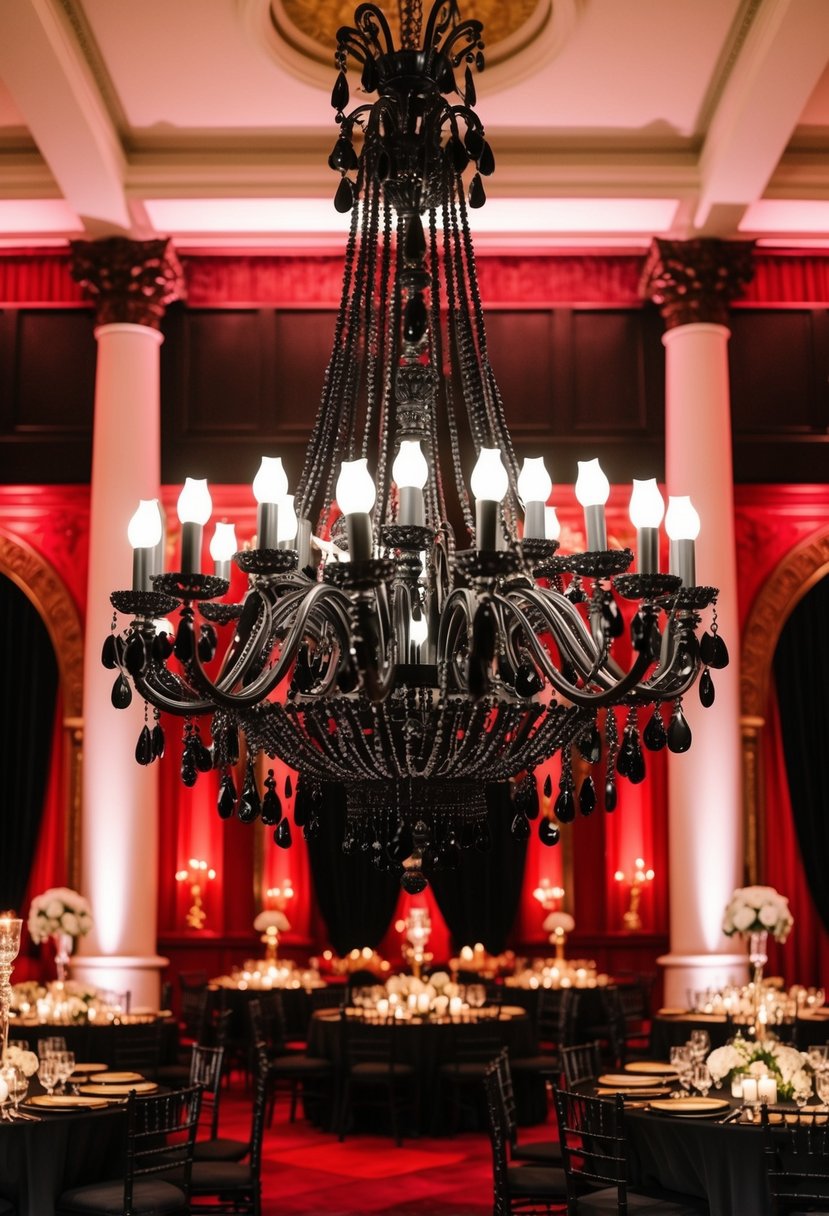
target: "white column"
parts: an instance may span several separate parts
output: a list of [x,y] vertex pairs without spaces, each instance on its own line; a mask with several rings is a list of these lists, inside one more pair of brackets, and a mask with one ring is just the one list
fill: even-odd
[[746,959],[721,932],[722,913],[732,891],[741,882],[742,852],[739,645],[730,404],[727,345],[730,333],[726,325],[695,321],[668,329],[663,339],[666,350],[666,484],[669,495],[690,495],[703,523],[696,549],[697,584],[719,587],[718,625],[730,653],[729,667],[712,673],[716,691],[715,703],[708,710],[701,706],[695,689],[682,704],[694,737],[689,752],[669,758],[670,952],[658,960],[665,969],[665,1004],[684,1006],[687,991],[745,979]]
[[156,951],[158,806],[156,766],[140,767],[133,756],[143,722],[143,703],[136,696],[127,711],[113,708],[110,692],[118,673],[101,666],[101,649],[111,623],[110,592],[131,587],[132,553],[127,538],[127,524],[140,499],[157,498],[160,478],[160,417],[159,352],[163,335],[146,325],[119,322],[98,326],[90,523],[90,542],[84,676],[84,754],[82,835],[82,889],[91,904],[95,924],[72,968],[72,976],[101,987],[132,991],[132,1005],[158,1006],[160,968],[167,962]]

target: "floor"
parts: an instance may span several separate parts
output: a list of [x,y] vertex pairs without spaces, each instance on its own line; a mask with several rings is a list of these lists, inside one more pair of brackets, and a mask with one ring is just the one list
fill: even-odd
[[[405,1139],[402,1147],[396,1147],[390,1137],[353,1134],[340,1143],[331,1133],[322,1133],[304,1121],[288,1122],[288,1104],[280,1098],[271,1128],[266,1129],[263,1157],[263,1216],[362,1216],[371,1212],[388,1216],[489,1216],[492,1211],[492,1185],[490,1145],[486,1133],[465,1132],[450,1138]],[[250,1101],[237,1081],[222,1096],[221,1134],[245,1139],[249,1135]],[[549,1124],[521,1130],[520,1140],[527,1143],[550,1138],[553,1130]]]

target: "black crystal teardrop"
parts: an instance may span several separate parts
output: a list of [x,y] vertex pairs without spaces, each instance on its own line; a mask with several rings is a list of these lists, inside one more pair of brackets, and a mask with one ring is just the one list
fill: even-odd
[[602,597],[602,614],[609,638],[614,639],[620,637],[624,630],[624,621],[613,593],[609,592]]
[[552,847],[559,843],[561,836],[560,828],[550,819],[545,816],[540,820],[539,824],[538,833],[541,843],[547,847]]
[[629,777],[629,770],[631,750],[626,739],[620,749],[616,761],[616,770],[619,775],[625,777]]
[[648,624],[641,610],[638,610],[632,619],[630,627],[631,643],[634,650],[640,653],[644,650],[647,640]]
[[413,836],[410,828],[405,824],[401,824],[387,846],[387,855],[390,860],[400,863],[411,855],[414,847]]
[[406,228],[404,247],[404,256],[407,262],[420,263],[426,254],[426,241],[422,221],[419,214],[415,212],[409,218]]
[[172,654],[174,649],[173,640],[166,631],[162,631],[156,634],[152,641],[151,650],[153,660],[159,664],[163,664]]
[[646,774],[646,768],[644,756],[640,746],[637,735],[632,735],[629,751],[629,757],[627,777],[631,784],[639,784],[644,781]]
[[467,151],[471,159],[476,160],[479,158],[484,142],[484,138],[482,132],[477,127],[470,127],[467,131],[464,142]]
[[165,734],[163,728],[157,721],[152,730],[151,735],[153,754],[154,758],[159,759],[163,758],[165,750]]
[[211,661],[216,651],[217,640],[215,632],[211,626],[202,625],[198,645],[198,654],[199,658],[202,663],[207,663]]
[[139,676],[143,670],[146,662],[146,648],[143,636],[134,632],[127,645],[124,657],[125,666],[132,676]]
[[425,875],[419,870],[410,869],[405,871],[401,878],[401,887],[409,894],[418,894],[425,890],[428,885],[428,881]]
[[514,816],[511,826],[511,834],[516,841],[524,841],[528,839],[530,832],[529,823],[525,815],[519,812]]
[[333,87],[331,97],[331,104],[334,109],[339,112],[343,111],[349,103],[349,87],[345,72],[341,71],[338,74]]
[[130,704],[132,700],[132,691],[129,683],[123,675],[119,675],[114,684],[111,695],[111,700],[114,707],[118,709],[126,709]]
[[311,840],[316,838],[319,834],[320,822],[319,816],[311,815],[303,829],[303,835],[305,840]]
[[378,75],[376,62],[371,55],[368,55],[365,60],[362,71],[361,78],[361,88],[366,93],[372,93],[378,88]]
[[279,823],[283,816],[283,812],[282,805],[276,790],[272,788],[267,788],[262,800],[261,813],[262,822],[268,826],[274,826]]
[[605,810],[609,813],[614,812],[618,804],[618,793],[616,783],[609,777],[605,784]]
[[291,847],[292,839],[290,824],[289,820],[285,817],[283,817],[276,828],[273,835],[274,840],[278,847],[285,849]]
[[484,821],[479,821],[476,826],[474,837],[474,848],[481,853],[488,853],[492,848],[492,840],[488,824]]
[[645,728],[642,736],[645,746],[650,750],[655,752],[663,749],[667,743],[667,736],[659,707],[657,705]]
[[475,106],[477,99],[476,89],[471,69],[468,65],[465,70],[465,74],[464,101],[465,105],[471,108]]
[[358,165],[358,159],[354,148],[350,140],[341,135],[335,144],[329,159],[330,168],[343,172],[356,169]]
[[484,206],[486,201],[486,193],[481,179],[480,174],[476,173],[470,184],[468,196],[469,207],[473,209],[478,209]]
[[200,737],[196,736],[192,744],[192,749],[195,763],[199,772],[207,773],[213,768],[213,756],[211,751],[203,742]]
[[337,188],[334,199],[334,207],[340,213],[344,214],[348,212],[352,209],[354,202],[354,186],[348,177],[343,176]]
[[476,55],[475,58],[476,67],[479,72],[483,71],[485,67],[485,58],[483,52],[479,50]]
[[138,763],[143,766],[149,765],[155,757],[153,751],[152,737],[148,727],[145,723],[141,731],[136,745],[135,754],[135,758]]
[[224,742],[224,753],[227,764],[232,766],[239,762],[239,742],[237,729],[233,726],[228,726],[225,733]]
[[546,798],[550,798],[552,794],[552,783],[551,774],[547,773],[543,786],[543,793]]
[[543,682],[535,668],[528,663],[524,663],[518,669],[515,676],[514,687],[519,696],[529,698],[541,692],[543,688]]
[[413,343],[418,342],[424,336],[428,322],[428,316],[422,292],[418,291],[409,298],[405,306],[403,322],[403,330],[405,341]]
[[241,822],[248,823],[254,822],[259,816],[261,812],[261,803],[253,769],[249,767],[241,795],[238,810],[238,816]]
[[533,777],[529,774],[518,788],[515,804],[516,808],[530,820],[534,820],[538,817],[540,810],[537,785]]
[[116,642],[116,635],[110,632],[105,639],[102,649],[101,658],[102,665],[106,668],[112,670],[118,666],[118,650]]
[[379,151],[375,161],[374,170],[374,176],[379,182],[383,182],[391,175],[391,162],[389,153],[384,146]]
[[453,136],[450,140],[448,146],[448,151],[451,161],[453,167],[457,173],[462,173],[469,163],[470,157],[466,148],[459,138]]
[[595,786],[592,777],[587,776],[582,783],[579,795],[579,810],[583,816],[588,816],[592,814],[595,809],[597,800]]
[[713,704],[715,699],[715,688],[708,667],[703,672],[699,682],[699,696],[701,704],[707,708]]
[[183,784],[188,788],[193,788],[197,781],[198,774],[193,756],[191,750],[187,746],[182,754],[181,765],[181,779]]
[[729,659],[727,647],[720,634],[711,634],[706,632],[700,642],[700,653],[703,663],[714,669],[723,669],[728,665]]
[[494,154],[491,147],[488,142],[484,140],[481,152],[477,162],[479,172],[484,176],[489,176],[494,172],[495,166],[495,161]]
[[290,773],[286,776],[284,788],[285,797],[289,799],[292,797],[293,791],[293,786],[292,779]]
[[672,716],[671,722],[668,728],[668,746],[671,751],[678,754],[688,751],[692,742],[692,733],[680,706],[677,705]]
[[232,776],[230,772],[226,772],[221,779],[219,792],[217,800],[217,807],[220,818],[225,819],[232,817],[236,802],[236,791]]
[[561,789],[554,805],[554,812],[560,823],[570,823],[574,821],[576,816],[576,806],[572,791],[568,786]]
[[576,741],[579,752],[586,762],[592,764],[597,764],[601,761],[602,747],[601,735],[595,722],[581,734]]
[[174,648],[174,652],[177,659],[184,663],[192,661],[195,652],[194,631],[192,621],[188,620],[182,620],[177,633]]

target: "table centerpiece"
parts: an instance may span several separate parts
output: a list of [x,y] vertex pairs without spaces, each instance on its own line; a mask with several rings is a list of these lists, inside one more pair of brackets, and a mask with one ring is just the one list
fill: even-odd
[[33,898],[30,906],[27,925],[31,939],[37,945],[52,937],[56,952],[55,957],[58,983],[65,981],[70,958],[77,937],[86,935],[94,926],[89,902],[75,890],[64,887],[50,888]]

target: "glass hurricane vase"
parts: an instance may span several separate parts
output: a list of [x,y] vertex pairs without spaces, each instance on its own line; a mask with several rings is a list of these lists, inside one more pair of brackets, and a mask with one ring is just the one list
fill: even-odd
[[768,958],[767,949],[768,932],[764,930],[750,932],[748,940],[749,944],[748,955],[752,970],[752,983],[758,988],[762,982],[763,970]]
[[70,959],[74,944],[74,939],[70,934],[63,932],[56,932],[52,936],[55,947],[55,962],[58,982],[62,983],[66,981]]

